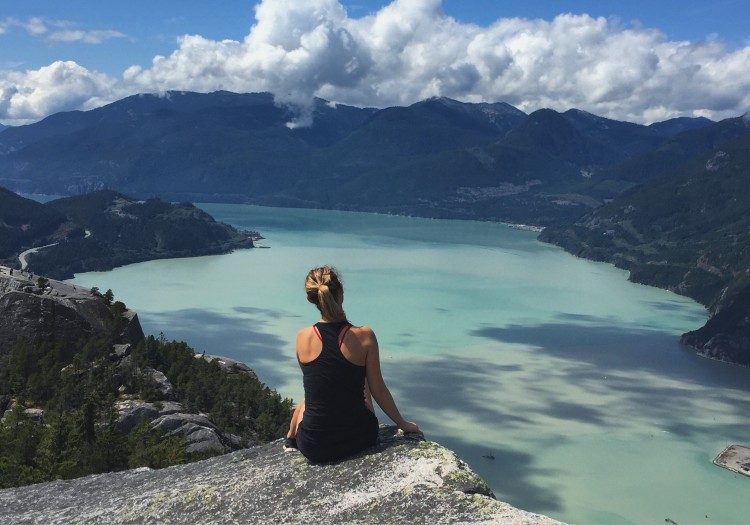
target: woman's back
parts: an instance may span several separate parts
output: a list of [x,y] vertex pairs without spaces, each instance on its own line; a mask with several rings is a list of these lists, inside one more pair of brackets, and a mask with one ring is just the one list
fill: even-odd
[[[301,363],[306,403],[305,417],[310,428],[320,428],[332,425],[343,417],[347,419],[356,418],[364,406],[365,366],[353,363],[344,355],[341,346],[351,326],[348,322],[328,323],[320,322],[313,326],[313,331],[320,348],[315,357],[306,363]],[[357,336],[350,336],[349,340],[354,340]]]
[[316,306],[321,315],[321,321],[312,327],[303,328],[296,336],[296,355],[303,372],[305,399],[295,409],[285,443],[285,450],[297,448],[312,462],[331,461],[364,450],[376,442],[378,431],[378,423],[373,411],[370,395],[390,418],[404,431],[421,433],[419,426],[402,418],[381,373],[378,342],[373,331],[367,327],[355,327],[350,324],[342,307],[345,292],[335,268],[324,266],[310,270],[305,280],[305,291],[308,301]]
[[[350,362],[341,350],[342,342],[352,326],[347,322],[319,322],[312,328],[317,344],[304,330],[300,332],[302,339],[298,354],[302,370],[305,395],[305,406],[304,415],[297,432],[297,444],[301,452],[313,462],[330,461],[364,449],[375,443],[378,425],[376,417],[365,403],[365,383],[366,367]],[[357,335],[351,334],[348,340],[355,341]]]
[[[350,329],[345,332],[341,338],[340,350],[342,355],[351,363],[356,365],[365,366],[366,362],[368,349],[374,342],[374,335],[371,329],[365,326],[359,327],[350,324]],[[322,340],[316,332],[315,325],[301,329],[297,336],[296,345],[297,359],[301,365],[312,361],[322,352]],[[323,323],[326,324],[335,324],[333,323]]]

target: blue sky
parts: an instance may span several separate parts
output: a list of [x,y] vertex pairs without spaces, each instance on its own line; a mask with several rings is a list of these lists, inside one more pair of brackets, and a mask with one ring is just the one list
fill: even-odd
[[299,108],[301,125],[310,119],[305,113],[314,95],[346,104],[381,106],[408,104],[429,96],[446,96],[467,101],[506,101],[528,112],[544,106],[559,110],[575,107],[613,118],[646,122],[682,115],[721,118],[742,114],[750,108],[750,3],[746,0],[580,0],[576,1],[506,0],[262,0],[225,0],[220,3],[165,0],[106,2],[99,0],[32,0],[23,2],[4,2],[0,11],[0,122],[13,125],[31,122],[57,111],[91,108],[137,92],[157,92],[175,89],[193,90],[272,91],[280,103]]

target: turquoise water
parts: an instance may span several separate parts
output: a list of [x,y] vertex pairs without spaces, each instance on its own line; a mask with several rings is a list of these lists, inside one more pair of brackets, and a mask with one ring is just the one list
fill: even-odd
[[77,275],[75,283],[113,290],[116,297],[136,309],[146,332],[189,342],[196,350],[225,355],[248,363],[266,383],[290,398],[301,399],[301,376],[294,357],[294,333],[318,319],[315,308],[304,300],[303,279],[310,267],[332,263],[344,274],[345,308],[352,322],[372,326],[380,341],[384,375],[404,415],[418,422],[429,438],[456,450],[488,483],[498,498],[521,508],[576,523],[663,523],[667,517],[682,525],[693,523],[746,523],[750,480],[710,464],[714,456],[729,444],[750,441],[750,370],[701,359],[678,344],[678,334],[702,325],[707,315],[700,305],[672,293],[627,282],[627,274],[608,265],[581,260],[535,240],[535,234],[492,223],[435,220],[329,211],[276,209],[236,205],[200,205],[219,220],[262,232],[270,249],[244,250],[227,255],[140,263],[108,272]]

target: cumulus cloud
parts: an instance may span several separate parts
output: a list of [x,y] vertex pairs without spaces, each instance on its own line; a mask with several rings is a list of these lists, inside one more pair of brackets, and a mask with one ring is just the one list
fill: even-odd
[[0,76],[0,114],[7,123],[16,125],[35,121],[58,111],[70,109],[90,109],[111,101],[120,93],[115,81],[105,75],[92,72],[71,61],[59,61],[34,71],[20,72],[7,72]]
[[124,74],[125,81],[143,90],[158,91],[172,89],[207,91],[219,89],[238,91],[271,91],[279,103],[290,105],[298,111],[298,118],[289,126],[308,125],[311,121],[314,96],[325,86],[334,86],[343,89],[355,89],[364,77],[373,60],[368,50],[347,28],[348,20],[342,6],[335,0],[276,0],[262,2],[256,6],[256,23],[244,41],[213,41],[194,35],[181,37],[179,47],[168,57],[155,57],[150,68],[131,67]]
[[[279,103],[295,107],[298,117],[290,126],[310,124],[315,95],[339,103],[382,107],[408,104],[432,96],[445,96],[465,101],[506,101],[527,112],[546,107],[562,111],[574,107],[607,117],[638,122],[649,122],[683,115],[721,118],[740,115],[750,109],[750,45],[731,51],[717,38],[701,42],[669,41],[661,31],[638,26],[623,27],[616,21],[584,15],[562,14],[551,20],[503,18],[487,27],[461,23],[444,14],[440,0],[398,0],[363,18],[351,18],[337,0],[263,0],[255,6],[255,22],[244,40],[211,40],[198,35],[182,35],[170,56],[156,56],[149,66],[131,66],[116,80],[79,68],[77,78],[87,78],[88,97],[54,95],[56,103],[30,105],[25,115],[33,115],[31,108],[70,109],[75,100],[83,107],[91,106],[94,100],[113,100],[116,94],[176,90],[210,91],[223,89],[240,92],[270,91]],[[6,107],[7,92],[27,93],[29,81],[40,72],[0,74],[0,107]]]

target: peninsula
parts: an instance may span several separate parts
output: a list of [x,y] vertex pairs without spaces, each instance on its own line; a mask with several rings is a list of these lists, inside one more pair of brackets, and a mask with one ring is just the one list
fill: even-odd
[[0,263],[58,279],[72,278],[75,273],[89,271],[105,271],[121,265],[155,259],[221,254],[237,249],[254,247],[254,242],[262,238],[258,232],[238,230],[226,224],[215,221],[210,215],[189,203],[167,203],[155,198],[139,201],[113,191],[103,190],[84,195],[60,199],[41,204],[0,188]]

